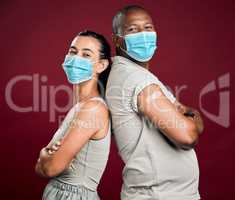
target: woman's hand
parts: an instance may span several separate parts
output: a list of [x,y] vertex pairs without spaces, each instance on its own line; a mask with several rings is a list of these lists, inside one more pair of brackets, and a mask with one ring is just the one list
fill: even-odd
[[51,160],[51,157],[60,147],[62,143],[62,139],[60,139],[60,140],[53,144],[53,145],[45,147],[42,150],[41,148],[40,154],[35,167],[35,170],[37,174],[43,177],[49,177],[45,174],[44,169],[42,163],[46,163],[50,158]]
[[46,150],[49,155],[53,155],[61,146],[62,142],[62,139],[61,139],[54,144],[52,146],[46,147]]

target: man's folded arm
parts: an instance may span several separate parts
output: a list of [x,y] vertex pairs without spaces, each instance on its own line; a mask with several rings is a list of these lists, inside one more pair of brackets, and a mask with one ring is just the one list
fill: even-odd
[[189,149],[193,148],[196,144],[198,140],[199,136],[203,129],[203,124],[200,115],[196,110],[190,109],[188,107],[184,106],[178,102],[173,104],[165,95],[159,86],[155,84],[150,84],[143,89],[137,96],[137,102],[138,112],[143,115],[155,124],[166,137],[171,141],[178,147],[184,149]]

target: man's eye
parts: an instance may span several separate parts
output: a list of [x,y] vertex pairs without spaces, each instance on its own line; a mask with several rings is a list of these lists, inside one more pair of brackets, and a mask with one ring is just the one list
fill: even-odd
[[148,30],[152,30],[154,28],[151,26],[146,26],[145,28]]
[[133,28],[130,28],[129,27],[128,32],[132,32],[136,30],[136,28],[132,27]]

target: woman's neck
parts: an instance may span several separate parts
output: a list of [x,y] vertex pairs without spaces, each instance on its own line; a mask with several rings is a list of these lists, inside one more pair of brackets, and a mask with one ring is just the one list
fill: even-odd
[[78,102],[82,102],[87,100],[88,99],[92,97],[99,96],[99,92],[98,90],[97,83],[96,81],[92,79],[93,80],[86,81],[82,83],[78,84],[74,84],[73,87],[73,105],[77,104]]

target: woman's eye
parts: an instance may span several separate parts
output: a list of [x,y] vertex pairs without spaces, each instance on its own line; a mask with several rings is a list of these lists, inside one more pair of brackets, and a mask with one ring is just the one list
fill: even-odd
[[88,58],[92,56],[89,54],[85,53],[84,52],[83,57],[87,57],[85,58],[89,57]]
[[71,55],[75,55],[78,54],[74,51],[69,51],[68,54]]

